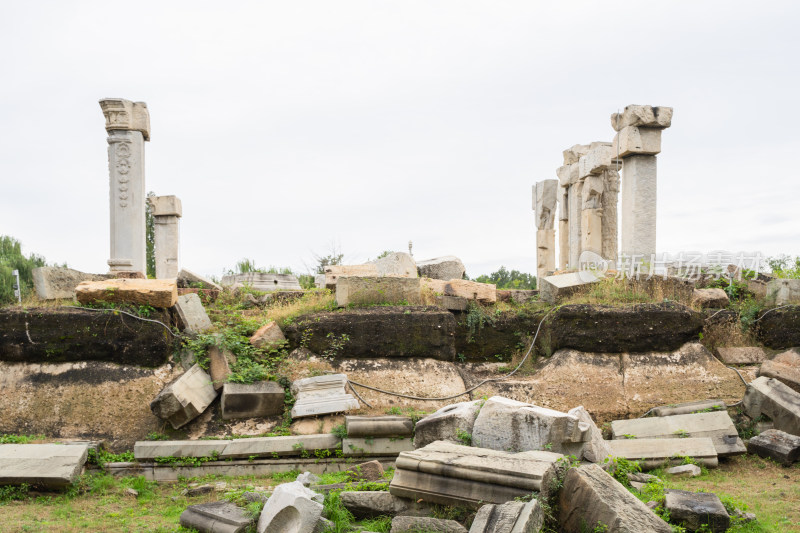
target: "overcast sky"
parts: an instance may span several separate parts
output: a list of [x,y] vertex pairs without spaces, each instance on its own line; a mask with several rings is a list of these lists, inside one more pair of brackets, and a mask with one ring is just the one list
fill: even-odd
[[629,103],[673,106],[673,126],[664,132],[658,163],[658,250],[664,252],[724,250],[800,254],[800,173],[796,170],[800,136],[800,2],[668,1],[519,2],[327,0],[319,2],[7,2],[0,9],[0,233],[21,239],[25,250],[84,271],[107,272],[109,229],[107,145],[99,98],[119,97],[148,103],[152,141],[146,144],[146,189],[160,195],[174,194],[182,199],[181,264],[200,273],[218,275],[246,256],[261,266],[288,266],[301,270],[336,244],[351,264],[373,258],[384,250],[406,251],[410,239],[417,259],[453,254],[463,258],[470,276],[491,272],[501,265],[535,273],[535,232],[530,185],[555,176],[562,150],[574,144],[614,138],[608,116]]

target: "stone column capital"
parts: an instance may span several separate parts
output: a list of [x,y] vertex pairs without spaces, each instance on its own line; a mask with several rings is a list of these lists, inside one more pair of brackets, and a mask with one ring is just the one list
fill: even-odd
[[168,196],[152,196],[147,198],[152,210],[153,216],[171,216],[182,217],[182,207],[181,200],[176,196],[170,195]]
[[105,128],[109,132],[115,130],[138,131],[142,133],[145,141],[150,141],[150,118],[146,103],[142,102],[133,102],[128,100],[116,98],[107,98],[99,101],[100,106],[104,115],[106,122]]

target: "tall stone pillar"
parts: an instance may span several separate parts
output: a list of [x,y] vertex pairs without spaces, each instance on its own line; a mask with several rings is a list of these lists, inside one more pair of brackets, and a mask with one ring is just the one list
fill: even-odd
[[620,183],[619,173],[616,167],[618,163],[615,163],[614,168],[610,168],[603,173],[604,192],[602,196],[602,208],[603,212],[602,231],[602,247],[601,256],[609,262],[609,269],[615,270],[618,256],[618,210]]
[[533,209],[535,210],[537,231],[537,282],[555,270],[555,234],[554,223],[556,212],[558,185],[558,181],[553,179],[537,182],[533,189]]
[[[564,214],[560,218],[567,221],[565,235],[561,235],[559,241],[562,247],[567,249],[565,258],[563,248],[561,254],[564,259],[560,268],[576,269],[581,250],[581,223],[582,185],[579,178],[579,159],[588,153],[590,145],[575,145],[563,152],[563,166],[557,169],[557,174],[559,178],[559,184],[567,190],[564,207]],[[560,223],[560,230],[565,225]]]
[[177,278],[179,270],[179,251],[180,219],[182,215],[182,208],[180,199],[175,196],[157,196],[149,198],[154,219],[154,248],[156,279],[162,279]]
[[[607,172],[612,166],[613,162],[612,143],[596,142],[591,144],[588,152],[580,158],[578,171],[579,177],[582,182],[581,213],[580,217],[581,229],[581,249],[578,256],[585,250],[601,256],[603,252],[604,196],[606,187],[605,178]],[[576,261],[576,268],[580,268]]]
[[563,186],[559,186],[559,198],[558,196],[559,212],[558,239],[559,245],[559,258],[558,265],[561,270],[567,270],[569,261],[569,229],[568,206],[569,198],[568,187]]
[[108,141],[110,216],[110,257],[108,264],[112,273],[128,271],[146,273],[145,185],[144,172],[144,142],[149,140],[150,129],[148,108],[144,102],[133,102],[122,99],[104,99],[99,102],[105,118]]
[[637,105],[630,105],[621,113],[612,113],[611,124],[617,133],[612,146],[615,156],[622,159],[621,202],[621,254],[648,262],[656,252],[656,219],[657,175],[656,156],[661,150],[661,131],[670,126],[673,112],[672,108]]

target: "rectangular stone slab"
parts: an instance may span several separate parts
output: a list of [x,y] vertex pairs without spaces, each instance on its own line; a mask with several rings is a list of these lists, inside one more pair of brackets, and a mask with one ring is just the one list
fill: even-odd
[[339,307],[387,304],[400,304],[404,302],[409,305],[422,305],[420,278],[380,277],[340,276],[336,285],[336,302]]
[[715,356],[727,365],[736,364],[734,365],[749,364],[759,364],[763,362],[767,359],[767,355],[764,349],[759,347],[719,347],[714,350]]
[[690,414],[705,410],[716,411],[720,411],[725,410],[727,406],[723,400],[701,400],[673,405],[656,407],[651,411],[655,416],[660,417],[683,414]]
[[34,486],[41,486],[51,488],[58,488],[70,486],[81,473],[88,456],[88,445],[34,444],[2,444],[0,448],[0,485],[19,484],[25,483]]
[[684,414],[660,417],[643,418],[628,420],[618,420],[611,423],[613,439],[625,439],[624,435],[632,435],[640,439],[655,438],[680,438],[684,435],[691,437],[710,437],[713,441],[719,456],[728,456],[746,453],[746,449],[742,441],[738,437],[738,433],[727,411],[717,411],[713,412]]
[[413,435],[413,424],[410,417],[394,416],[377,416],[373,417],[365,416],[345,416],[345,423],[348,437],[385,437],[408,436]]
[[420,449],[400,454],[396,462],[397,469],[412,470],[442,476],[513,487],[528,490],[547,491],[550,482],[556,475],[556,464],[563,455],[545,451],[534,451],[515,453],[463,446],[445,441],[436,441]]
[[213,326],[208,316],[198,295],[193,293],[178,296],[175,309],[180,319],[184,326],[184,332],[191,335],[202,333]]
[[136,279],[112,279],[103,281],[83,281],[76,288],[76,297],[80,303],[85,304],[99,301],[113,303],[123,303],[141,305],[149,305],[156,308],[168,308],[174,306],[177,301],[177,284],[175,280]]
[[750,418],[755,419],[760,415],[765,415],[772,419],[775,428],[794,435],[800,435],[800,394],[777,379],[762,376],[749,383],[743,401],[743,407],[746,413]]
[[136,460],[143,461],[151,461],[157,457],[210,457],[214,453],[221,454],[230,441],[223,440],[174,440],[172,441],[137,441],[134,445],[134,456]]
[[219,459],[281,456],[290,455],[302,455],[303,451],[309,452],[313,455],[314,450],[331,450],[339,448],[341,440],[334,434],[319,434],[314,435],[267,437],[205,441],[197,440],[175,441],[139,441],[134,444],[134,455],[137,460],[151,460],[157,457],[211,457],[216,451]]
[[278,383],[271,381],[248,384],[232,383],[225,383],[222,390],[221,405],[222,416],[223,420],[242,418],[264,417],[282,414],[284,409],[285,391]]
[[441,476],[415,471],[397,469],[388,491],[395,496],[445,505],[464,506],[476,509],[485,503],[504,503],[518,497],[531,494],[529,490]]
[[399,454],[403,452],[414,450],[412,437],[387,438],[351,438],[349,437],[342,440],[342,448],[344,456],[381,456]]
[[638,461],[643,469],[652,469],[660,467],[666,463],[677,465],[681,463],[683,459],[672,459],[676,456],[682,456],[691,457],[707,467],[718,467],[718,458],[712,438],[704,437],[702,438],[658,439],[624,439],[607,441],[612,456]]
[[180,516],[180,525],[186,528],[191,528],[201,531],[212,531],[216,533],[241,533],[254,521],[243,508],[239,508],[236,504],[226,501],[214,502],[189,506]]

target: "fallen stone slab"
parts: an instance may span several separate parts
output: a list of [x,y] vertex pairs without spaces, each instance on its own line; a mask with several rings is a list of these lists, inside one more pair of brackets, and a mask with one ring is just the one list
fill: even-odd
[[379,277],[340,276],[336,285],[336,302],[339,307],[377,305],[422,305],[420,278]]
[[252,289],[264,292],[272,292],[280,290],[303,290],[295,276],[287,274],[273,274],[253,272],[225,275],[219,284],[235,289],[247,286]]
[[332,374],[296,380],[292,383],[291,390],[296,400],[291,412],[293,418],[340,412],[359,408],[359,403],[353,396],[345,392],[345,387],[347,383],[347,377],[343,374]]
[[462,297],[441,295],[436,295],[435,298],[436,305],[450,311],[464,312],[469,310],[470,300]]
[[748,384],[742,405],[745,412],[751,419],[757,419],[760,415],[764,415],[772,419],[775,428],[791,434],[800,436],[800,394],[777,379],[765,377],[759,377]]
[[[78,309],[64,306],[20,309],[0,309],[0,360],[26,364],[41,363],[65,363],[75,361],[104,361],[121,365],[132,365],[144,367],[156,367],[166,364],[173,350],[172,345],[173,339],[161,324],[144,321],[119,313]],[[165,310],[157,310],[149,315],[149,319],[170,324],[169,313]]]
[[233,503],[226,501],[207,503],[189,506],[180,516],[179,520],[182,527],[194,529],[201,533],[240,533],[245,531],[254,521],[246,511]]
[[639,462],[642,469],[649,470],[661,467],[666,464],[676,466],[683,462],[683,457],[690,457],[706,467],[713,468],[718,466],[718,458],[715,445],[711,438],[707,437],[702,438],[650,439],[624,439],[607,441],[612,456]]
[[475,421],[483,403],[482,399],[457,403],[443,407],[418,421],[414,431],[414,448],[421,448],[436,441],[448,441],[456,443],[463,443],[458,434],[472,435]]
[[64,267],[49,267],[45,266],[36,268],[32,270],[32,276],[35,290],[38,298],[42,300],[75,299],[75,288],[83,281],[101,281],[109,278],[109,275],[84,273],[76,270]]
[[702,472],[701,468],[696,465],[692,464],[687,464],[669,468],[665,472],[673,476],[682,477],[695,477],[700,476]]
[[281,346],[286,342],[286,338],[278,325],[275,321],[271,321],[260,327],[249,339],[250,344],[258,348],[277,348]]
[[221,291],[222,287],[211,280],[186,269],[181,269],[178,274],[177,279],[178,288],[187,288],[210,289],[212,290]]
[[730,300],[727,294],[723,289],[717,288],[706,288],[704,289],[694,289],[692,298],[692,302],[702,308],[725,308],[730,304]]
[[476,300],[481,303],[488,304],[496,303],[497,297],[495,284],[482,283],[459,279],[452,279],[445,282],[443,295],[448,296],[461,297],[470,300]]
[[342,448],[344,456],[389,456],[398,454],[402,452],[414,450],[413,440],[410,437],[384,438],[374,438],[370,437],[362,438],[353,438],[349,437],[342,440]]
[[580,291],[588,288],[589,284],[599,281],[601,277],[589,271],[578,272],[546,276],[539,281],[539,296],[541,300],[554,305]]
[[520,502],[509,502],[502,504],[488,504],[481,507],[478,511],[468,533],[536,533],[540,531],[544,522],[544,511],[538,500],[534,499],[526,503]]
[[671,533],[672,528],[598,465],[589,464],[568,470],[559,494],[559,523],[565,533],[582,533],[598,527],[606,526],[608,532],[656,532]]
[[344,491],[340,493],[341,503],[358,519],[375,518],[379,516],[394,516],[400,514],[404,515],[423,516],[427,515],[430,509],[429,505],[423,502],[417,502],[410,499],[397,497],[386,491]]
[[664,438],[709,437],[713,440],[718,456],[723,457],[743,454],[747,452],[727,411],[715,411],[658,417],[654,417],[611,421],[612,439],[623,439],[627,436],[633,436],[640,439]]
[[657,417],[661,417],[702,412],[723,411],[727,409],[725,402],[721,400],[703,400],[657,407],[652,410],[653,415]]
[[76,298],[82,304],[100,302],[143,305],[147,305],[157,308],[169,308],[175,305],[178,299],[176,280],[136,279],[111,279],[103,281],[83,281],[76,288]]
[[414,432],[414,427],[410,417],[396,416],[345,416],[345,424],[348,437],[399,437],[412,436]]
[[323,506],[321,502],[322,496],[296,482],[285,483],[277,487],[262,509],[257,526],[258,533],[282,533],[286,532],[299,533],[314,533],[322,516]]
[[203,332],[211,328],[212,324],[208,316],[198,295],[196,294],[186,294],[178,297],[175,305],[175,309],[183,326],[184,333],[191,335],[195,335]]
[[221,405],[221,415],[224,420],[273,416],[282,414],[284,410],[285,392],[282,386],[272,381],[263,381],[250,384],[232,383],[225,383],[222,388]]
[[346,276],[385,277],[397,277],[412,278],[417,277],[417,269],[415,261],[410,254],[401,252],[394,252],[382,258],[359,265],[333,265],[325,267],[324,271],[325,277],[325,287],[334,290],[339,278]]
[[0,448],[0,485],[12,485],[27,484],[35,487],[56,488],[61,488],[71,485],[81,473],[87,459],[89,446],[85,444],[75,445],[47,444],[2,444]]
[[381,482],[385,481],[384,474],[385,474],[385,470],[382,464],[377,460],[372,460],[357,465],[347,470],[349,473],[350,480],[354,480],[376,482]]
[[665,492],[665,509],[669,512],[671,520],[691,531],[696,531],[705,525],[707,529],[715,533],[724,533],[730,526],[730,517],[721,501],[715,494],[699,492],[695,493],[667,488]]
[[800,460],[800,436],[792,435],[780,430],[771,429],[765,431],[750,439],[747,444],[748,453],[759,455],[759,456],[772,459],[781,464],[788,466]]
[[294,455],[301,455],[305,452],[309,452],[312,456],[316,450],[334,450],[339,448],[341,441],[335,434],[319,434],[315,435],[308,435],[248,438],[231,440],[220,454],[221,459],[233,458],[268,457]]
[[497,300],[512,303],[523,304],[529,301],[537,298],[539,294],[539,290],[504,289],[497,289]]
[[362,358],[423,357],[451,361],[455,359],[454,337],[457,319],[448,311],[434,307],[398,306],[377,306],[336,312],[317,313],[299,318],[285,328],[285,333],[293,349],[304,343],[310,351],[320,354],[334,352],[337,358]]
[[759,347],[719,347],[714,350],[715,356],[727,365],[742,365],[759,364],[763,362],[768,358],[764,349]]
[[442,280],[448,281],[452,279],[462,279],[465,272],[465,267],[462,261],[458,257],[452,256],[445,256],[416,262],[419,277]]
[[174,429],[180,428],[204,412],[218,394],[213,385],[210,376],[197,365],[194,365],[186,372],[159,392],[155,399],[150,403],[150,408],[154,415],[170,422]]
[[173,441],[137,441],[134,446],[134,456],[137,461],[152,461],[158,457],[209,457],[222,454],[229,442],[225,440],[175,440]]
[[769,309],[760,314],[757,320],[757,326],[756,331],[759,341],[763,343],[765,347],[773,349],[788,349],[793,347],[800,346],[800,305],[793,305],[777,309]]
[[490,449],[516,452],[532,450],[551,450],[558,453],[574,454],[577,450],[579,455],[583,446],[583,442],[590,439],[590,425],[580,422],[577,416],[497,396],[488,399],[481,408],[474,425],[472,435],[472,445]]
[[232,373],[232,366],[236,363],[237,359],[234,353],[222,344],[219,335],[215,335],[219,344],[209,346],[207,353],[209,364],[209,372],[214,389],[217,391],[221,390],[228,378]]
[[549,494],[558,471],[562,455],[545,451],[535,451],[515,453],[463,446],[444,441],[437,441],[417,450],[402,453],[397,457],[395,474],[389,488],[390,492],[396,496],[449,505],[466,505],[477,509],[483,503],[502,503],[537,490],[545,495]]
[[427,517],[401,516],[397,516],[392,521],[391,533],[415,533],[421,531],[428,533],[468,533],[465,527],[453,520],[440,519]]
[[589,426],[588,439],[583,442],[581,450],[581,455],[576,456],[590,462],[598,464],[603,464],[610,453],[610,449],[603,437],[602,431],[598,428],[589,414],[582,405],[570,410],[567,414],[577,417],[580,425]]
[[776,355],[773,359],[765,361],[761,366],[758,375],[777,379],[789,387],[796,392],[800,393],[800,352],[796,349],[792,349]]

